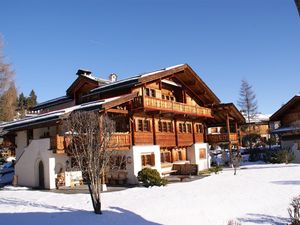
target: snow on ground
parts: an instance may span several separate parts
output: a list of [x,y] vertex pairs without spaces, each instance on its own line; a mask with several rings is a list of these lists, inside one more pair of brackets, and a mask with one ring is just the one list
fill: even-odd
[[103,215],[96,215],[92,213],[91,201],[88,194],[61,194],[42,191],[29,190],[21,188],[6,188],[0,191],[0,224],[45,225],[49,224],[96,225],[156,225],[160,224],[181,225],[207,225],[219,225],[226,224],[231,219],[237,219],[243,224],[286,224],[288,216],[287,209],[292,198],[300,193],[300,165],[292,164],[285,165],[259,164],[243,166],[234,177],[232,169],[225,169],[222,173],[192,182],[174,183],[165,187],[145,188],[133,188],[122,191],[102,194],[103,210]]

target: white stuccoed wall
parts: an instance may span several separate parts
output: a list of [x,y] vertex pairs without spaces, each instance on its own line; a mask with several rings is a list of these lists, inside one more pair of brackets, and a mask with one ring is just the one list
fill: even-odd
[[[67,155],[57,154],[53,154],[52,150],[50,150],[50,139],[48,138],[40,139],[36,140],[32,140],[28,146],[22,149],[24,136],[24,132],[18,132],[16,137],[17,151],[17,162],[15,166],[15,174],[18,179],[18,185],[22,186],[33,187],[38,187],[39,183],[39,172],[38,166],[40,161],[42,160],[44,167],[44,172],[45,188],[50,189],[56,188],[55,185],[56,170],[59,170],[55,167],[63,167],[63,172],[65,169],[66,161],[70,159]],[[26,140],[26,134],[25,136],[25,142]],[[22,154],[23,150],[25,152]]]
[[138,182],[137,178],[138,172],[143,169],[142,168],[141,155],[144,153],[154,153],[155,155],[155,166],[151,168],[158,170],[159,173],[161,173],[160,151],[160,147],[157,145],[134,145],[127,153],[127,157],[131,157],[131,164],[127,163],[126,167],[128,174],[128,183],[132,184],[136,184]]
[[282,144],[282,148],[291,149],[295,155],[296,158],[295,159],[293,162],[294,163],[300,163],[300,147],[298,143],[299,141],[300,143],[300,140],[291,140],[289,141],[282,141],[281,146]]
[[[199,171],[210,168],[210,157],[208,149],[209,149],[209,145],[206,143],[195,143],[195,144],[188,148],[187,151],[187,156],[190,163],[199,165],[198,166],[198,169]],[[203,148],[206,149],[206,159],[200,159],[200,152],[199,150]]]

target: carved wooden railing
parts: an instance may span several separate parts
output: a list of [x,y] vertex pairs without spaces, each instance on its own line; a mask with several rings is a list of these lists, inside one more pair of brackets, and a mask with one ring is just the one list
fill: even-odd
[[125,147],[129,147],[131,144],[131,137],[130,133],[115,133],[111,136],[110,143],[110,147],[112,148]]
[[133,106],[136,108],[150,108],[160,110],[170,111],[179,113],[192,114],[203,116],[212,117],[212,112],[210,108],[207,108],[198,106],[194,106],[183,103],[166,100],[147,96],[139,96],[134,98]]
[[236,133],[230,133],[229,135],[226,133],[222,133],[224,134],[211,134],[207,135],[208,142],[211,143],[230,142],[228,141],[238,141],[238,134]]

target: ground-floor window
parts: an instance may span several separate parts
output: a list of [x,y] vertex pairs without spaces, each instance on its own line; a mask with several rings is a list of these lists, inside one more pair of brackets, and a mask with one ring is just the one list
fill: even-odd
[[200,150],[199,148],[199,155],[200,159],[206,159],[206,149],[205,148],[201,148]]
[[155,154],[153,153],[149,153],[147,154],[142,154],[141,156],[142,166],[144,167],[151,166],[155,166]]
[[172,159],[171,160],[172,156],[171,158],[171,152],[168,150],[162,150],[161,153],[161,163],[171,163]]

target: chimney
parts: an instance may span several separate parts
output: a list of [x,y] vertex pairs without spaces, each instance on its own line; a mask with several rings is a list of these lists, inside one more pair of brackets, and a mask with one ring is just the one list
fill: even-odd
[[92,72],[88,70],[80,69],[79,69],[76,74],[76,75],[81,76],[79,75],[87,76],[91,75]]
[[109,75],[109,81],[112,82],[116,82],[117,80],[117,75],[114,73],[113,73]]

